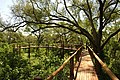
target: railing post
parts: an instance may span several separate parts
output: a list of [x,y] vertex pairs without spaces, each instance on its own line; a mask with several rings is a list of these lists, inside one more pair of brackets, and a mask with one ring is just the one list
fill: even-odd
[[15,45],[14,43],[13,46],[13,53],[17,53],[14,51],[16,50]]
[[75,56],[76,60],[76,63],[78,61],[79,63],[79,58],[81,54],[82,50],[82,47],[77,53]]
[[61,53],[62,56],[60,57],[64,58],[64,42],[63,40],[62,49],[62,55]]
[[49,44],[46,44],[46,53],[44,54],[48,55],[49,51]]
[[30,44],[29,42],[28,53],[28,57],[30,60]]
[[20,57],[21,54],[21,45],[19,45],[18,48],[18,53]]
[[76,62],[79,61],[78,51],[76,55],[75,54]]
[[[74,58],[73,56],[70,60],[70,80],[73,80],[74,78]],[[74,52],[70,52],[70,57],[73,53]]]

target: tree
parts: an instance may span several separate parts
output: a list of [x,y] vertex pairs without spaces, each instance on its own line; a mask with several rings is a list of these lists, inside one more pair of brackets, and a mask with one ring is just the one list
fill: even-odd
[[[28,27],[27,25],[24,31],[26,32],[30,32],[36,36],[37,40],[37,45],[40,46],[40,44],[43,40],[43,36],[42,33],[46,30],[41,30],[38,28],[42,25],[29,25]],[[39,29],[39,30],[35,32],[31,32],[37,29]]]
[[29,34],[29,35],[25,37],[25,42],[30,43],[35,43],[36,41],[36,37],[34,36],[31,35],[33,34]]
[[[120,18],[119,20],[120,15],[119,12],[120,12],[119,8],[118,8],[120,4],[119,3],[120,1],[118,0],[57,0],[54,2],[51,0],[20,0],[16,5],[12,7],[12,11],[14,15],[19,21],[16,22],[13,26],[18,28],[25,25],[33,25],[44,24],[38,29],[34,30],[34,32],[37,31],[41,30],[39,29],[51,28],[55,27],[56,28],[64,28],[74,32],[78,34],[81,34],[87,37],[90,42],[92,46],[94,51],[100,54],[96,54],[102,59],[104,58],[101,55],[103,51],[104,47],[113,36],[120,32],[120,25],[116,26],[117,30],[109,35],[102,43],[103,37],[104,28],[105,30],[108,26],[113,27],[110,25],[115,25],[113,24],[115,21],[119,22]],[[87,22],[87,26],[86,27],[85,22]]]
[[4,26],[5,28],[5,22],[4,22],[2,17],[1,16],[0,14],[0,32]]

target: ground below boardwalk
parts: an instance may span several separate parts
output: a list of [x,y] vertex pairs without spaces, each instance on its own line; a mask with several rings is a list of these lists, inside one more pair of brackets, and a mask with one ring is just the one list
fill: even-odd
[[[91,59],[90,54],[89,56],[88,51],[83,51],[81,55],[82,57],[80,61],[81,61],[81,63],[77,62],[74,68],[74,73],[75,75],[77,71],[76,80],[98,80],[98,78],[94,68],[94,66]],[[79,66],[79,67],[78,68],[78,66]]]

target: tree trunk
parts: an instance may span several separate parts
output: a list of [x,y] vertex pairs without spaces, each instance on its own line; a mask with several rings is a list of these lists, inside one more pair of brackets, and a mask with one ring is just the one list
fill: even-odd
[[[102,75],[103,73],[101,64],[95,59],[95,69],[99,79],[101,80],[102,79]],[[93,50],[98,56],[103,62],[104,60],[104,55],[103,50],[100,49],[100,46],[96,45],[98,46],[96,47],[93,46]]]

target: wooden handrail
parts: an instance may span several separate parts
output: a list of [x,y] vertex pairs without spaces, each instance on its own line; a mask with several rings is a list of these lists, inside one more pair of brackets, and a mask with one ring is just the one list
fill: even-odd
[[119,80],[112,72],[102,60],[96,55],[92,49],[88,47],[88,48],[92,53],[94,56],[98,61],[101,65],[102,67],[110,77],[112,80]]
[[[62,49],[63,47],[51,46],[30,46],[31,49],[32,48],[57,48]],[[65,50],[78,50],[75,48],[69,48],[71,47],[67,48],[69,47],[64,47]],[[29,46],[25,46],[27,47],[21,47],[21,49],[25,49],[29,48]],[[17,48],[16,46],[15,48]]]
[[75,56],[80,49],[82,49],[82,45],[81,47],[77,49],[75,53],[73,54],[68,58],[66,60],[61,66],[48,77],[47,80],[52,80],[54,76],[58,74],[65,66],[71,58]]

